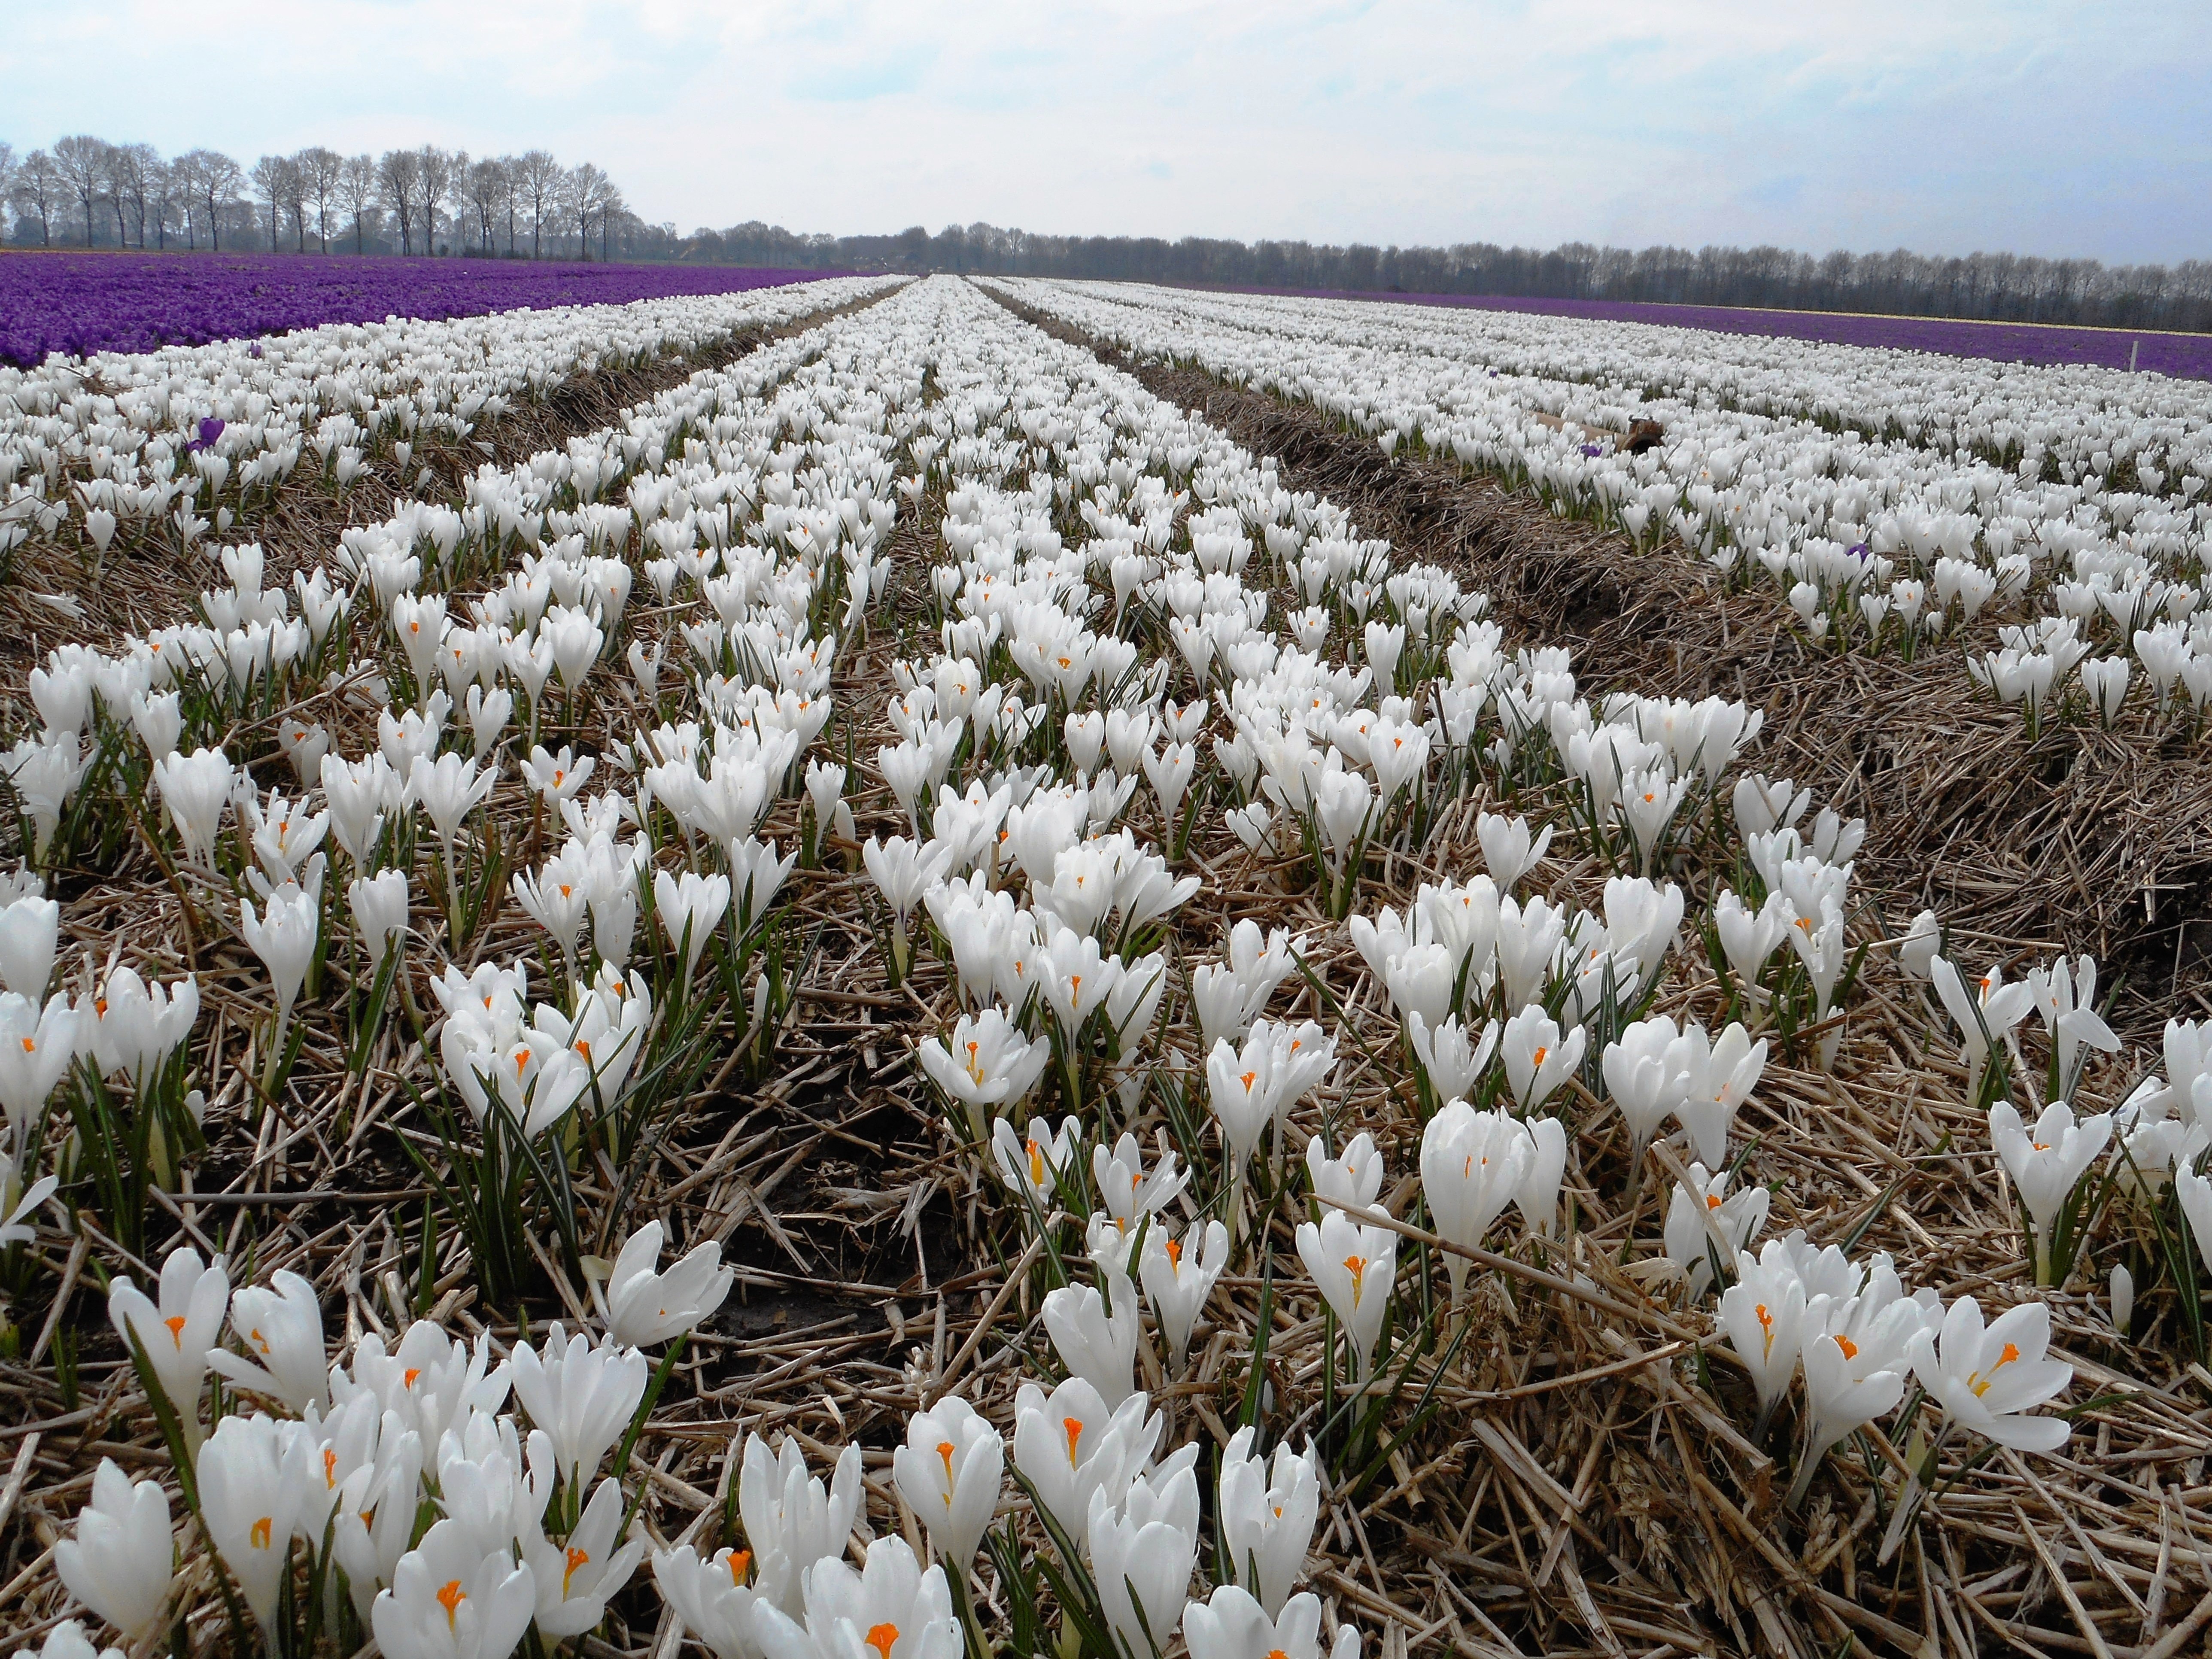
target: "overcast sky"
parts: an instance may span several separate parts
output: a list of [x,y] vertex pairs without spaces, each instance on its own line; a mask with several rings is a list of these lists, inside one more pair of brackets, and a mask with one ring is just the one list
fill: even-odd
[[1130,0],[1118,5],[922,0],[9,0],[0,40],[0,136],[21,153],[76,130],[175,150],[207,143],[240,159],[322,142],[349,152],[428,141],[483,153],[541,146],[607,168],[643,216],[690,228],[760,217],[799,230],[864,232],[985,220],[1040,231],[1401,242],[1775,242],[1805,249],[1994,250],[2167,261],[2212,255],[2212,4],[1701,0],[1539,4]]

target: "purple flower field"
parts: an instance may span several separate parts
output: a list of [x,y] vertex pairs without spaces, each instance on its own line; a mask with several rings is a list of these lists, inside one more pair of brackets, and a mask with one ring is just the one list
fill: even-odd
[[1225,291],[1447,307],[1627,322],[1865,347],[1909,349],[1976,359],[2045,365],[2082,364],[2125,370],[2134,348],[2137,369],[2179,378],[2212,379],[2212,335],[2115,330],[2027,324],[1650,303],[1321,290],[1239,288]]
[[80,355],[265,335],[331,323],[380,321],[392,315],[439,320],[507,310],[741,291],[847,273],[730,267],[251,254],[114,254],[41,252],[0,254],[0,360],[30,366],[56,350]]

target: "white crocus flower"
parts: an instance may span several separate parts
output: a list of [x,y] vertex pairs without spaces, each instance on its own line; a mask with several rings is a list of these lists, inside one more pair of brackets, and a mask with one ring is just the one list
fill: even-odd
[[1012,1452],[1016,1466],[1035,1488],[1040,1505],[1066,1534],[1079,1540],[1086,1529],[1093,1494],[1103,1491],[1117,1504],[1133,1472],[1148,1462],[1164,1423],[1141,1393],[1132,1394],[1111,1411],[1095,1386],[1081,1376],[1072,1376],[1048,1394],[1035,1383],[1023,1383],[1017,1392]]
[[[1482,1113],[1457,1100],[1448,1103],[1425,1127],[1419,1158],[1423,1189],[1437,1236],[1464,1250],[1480,1248],[1491,1225],[1517,1194],[1535,1147],[1522,1124],[1501,1109]],[[1455,1310],[1462,1299],[1469,1259],[1455,1251],[1444,1255]]]
[[1778,1240],[1770,1241],[1758,1258],[1739,1251],[1735,1262],[1737,1282],[1723,1291],[1720,1306],[1720,1326],[1751,1376],[1757,1398],[1759,1416],[1755,1436],[1763,1436],[1765,1427],[1795,1374],[1803,1337],[1806,1304],[1806,1288],[1789,1249]]
[[713,1239],[702,1241],[664,1272],[655,1267],[665,1238],[661,1222],[654,1219],[636,1230],[626,1241],[604,1283],[593,1280],[592,1297],[610,1341],[634,1347],[650,1346],[694,1328],[720,1307],[734,1280],[734,1271],[723,1264],[721,1243]]
[[2022,1415],[2064,1389],[2073,1378],[2073,1367],[2047,1356],[2051,1315],[2041,1299],[2025,1301],[1985,1325],[1977,1299],[1963,1296],[1953,1303],[1940,1322],[1930,1322],[1911,1338],[1908,1350],[1915,1374],[1952,1423],[2015,1450],[2051,1452],[2065,1443],[2070,1428],[2064,1418]]
[[1486,1022],[1479,1037],[1471,1042],[1468,1028],[1454,1014],[1432,1027],[1417,1008],[1405,1013],[1406,1035],[1437,1101],[1468,1097],[1497,1050],[1502,1028],[1494,1021]]
[[1295,1237],[1301,1261],[1346,1333],[1352,1349],[1358,1379],[1364,1385],[1372,1372],[1374,1352],[1395,1283],[1397,1234],[1390,1230],[1360,1224],[1342,1212],[1330,1211],[1319,1224],[1301,1223]]
[[1978,1100],[1992,1042],[2006,1041],[2033,1006],[2033,990],[2025,983],[2005,984],[2000,968],[1993,967],[1970,988],[1951,962],[1939,955],[1929,961],[1929,975],[1947,1011],[1959,1027],[1967,1064],[1967,1099]]
[[574,1487],[589,1480],[626,1430],[647,1384],[649,1366],[637,1349],[595,1345],[586,1332],[568,1334],[556,1321],[539,1346],[518,1342],[511,1356],[514,1394],[536,1428],[549,1435],[562,1476]]
[[927,1527],[935,1554],[952,1571],[964,1575],[993,1517],[1003,1487],[1005,1447],[1000,1433],[964,1400],[948,1395],[908,1418],[906,1443],[893,1452],[894,1474],[900,1496]]
[[1559,1025],[1540,1006],[1528,1006],[1505,1023],[1499,1047],[1515,1100],[1523,1113],[1534,1112],[1574,1073],[1583,1056],[1587,1037],[1579,1026],[1562,1036]]
[[1702,1295],[1711,1279],[1711,1257],[1716,1252],[1725,1264],[1747,1248],[1765,1224],[1771,1196],[1764,1186],[1752,1185],[1730,1196],[1727,1173],[1711,1175],[1702,1164],[1692,1164],[1686,1181],[1676,1182],[1664,1223],[1664,1250],[1669,1262],[1686,1278],[1688,1296],[1694,1301]]
[[756,1432],[746,1438],[738,1481],[740,1513],[746,1537],[755,1550],[756,1593],[788,1616],[803,1610],[805,1575],[816,1563],[842,1556],[861,1511],[860,1449],[857,1444],[844,1448],[827,1489],[818,1478],[810,1478],[797,1440],[787,1437],[773,1455],[763,1437]]
[[1703,1027],[1692,1021],[1666,1049],[1664,1062],[1675,1097],[1674,1109],[1688,1134],[1696,1158],[1711,1168],[1726,1165],[1729,1134],[1737,1113],[1756,1087],[1764,1069],[1768,1044],[1763,1037],[1753,1044],[1741,1023],[1730,1023],[1717,1042],[1710,1042]]
[[2037,1284],[2051,1283],[2050,1243],[2052,1226],[2076,1187],[2109,1142],[2112,1124],[2111,1114],[2098,1114],[2076,1123],[2072,1108],[2061,1099],[2046,1107],[2030,1132],[2009,1101],[2000,1101],[1990,1108],[1989,1120],[1992,1142],[2030,1217]]
[[132,1482],[112,1460],[103,1458],[94,1474],[90,1503],[80,1512],[74,1536],[57,1541],[52,1553],[56,1574],[71,1595],[135,1643],[154,1632],[167,1601],[172,1580],[173,1553],[169,1501],[158,1480]]
[[196,1468],[200,1516],[216,1551],[273,1647],[279,1585],[290,1565],[295,1518],[310,1475],[311,1443],[289,1425],[259,1414],[225,1416],[198,1452]]
[[1146,1232],[1139,1272],[1145,1291],[1178,1370],[1185,1361],[1194,1325],[1229,1260],[1229,1239],[1226,1227],[1218,1220],[1191,1224],[1179,1238],[1169,1238],[1164,1225],[1158,1222]]
[[380,1650],[396,1659],[435,1655],[458,1659],[507,1659],[538,1610],[538,1589],[531,1565],[516,1563],[508,1550],[481,1551],[469,1529],[449,1519],[434,1522],[417,1547],[399,1558],[391,1586],[376,1595],[370,1622]]
[[221,1347],[210,1347],[208,1364],[238,1387],[261,1394],[298,1413],[326,1410],[329,1401],[327,1364],[319,1305],[313,1285],[295,1273],[281,1269],[271,1276],[271,1288],[242,1286],[233,1294],[230,1309],[231,1329],[249,1351],[245,1359]]
[[536,1590],[535,1625],[542,1636],[557,1640],[584,1634],[603,1622],[607,1600],[626,1585],[644,1553],[646,1542],[637,1536],[618,1546],[615,1540],[623,1516],[624,1498],[619,1480],[610,1478],[600,1480],[567,1540],[556,1547],[533,1527],[522,1551]]
[[1320,1498],[1318,1466],[1310,1445],[1303,1455],[1286,1444],[1277,1445],[1271,1465],[1252,1454],[1254,1430],[1246,1426],[1233,1435],[1222,1454],[1218,1511],[1231,1574],[1271,1616],[1279,1618],[1304,1571],[1306,1555],[1318,1517]]
[[993,1006],[976,1016],[962,1015],[948,1037],[927,1039],[917,1046],[917,1059],[923,1071],[952,1100],[966,1109],[966,1131],[978,1143],[985,1138],[985,1124],[994,1110],[1014,1107],[1028,1097],[1051,1058],[1050,1044],[1042,1039],[1028,1040],[1000,1009]]
[[1206,1602],[1189,1601],[1183,1613],[1183,1635],[1191,1659],[1358,1659],[1361,1645],[1358,1630],[1348,1621],[1339,1626],[1334,1640],[1324,1651],[1319,1637],[1322,1605],[1310,1592],[1291,1597],[1273,1615],[1243,1588],[1234,1583],[1218,1587]]
[[172,754],[155,761],[151,779],[176,830],[186,857],[204,867],[211,867],[222,813],[232,799],[238,770],[222,750],[202,748],[189,755]]
[[229,1304],[231,1291],[222,1257],[204,1266],[196,1249],[179,1245],[163,1260],[157,1303],[150,1299],[125,1275],[118,1275],[110,1286],[108,1316],[127,1346],[134,1339],[145,1353],[156,1378],[185,1427],[188,1441],[198,1441],[199,1389]]
[[1069,1373],[1090,1382],[1110,1409],[1120,1407],[1135,1390],[1135,1370],[1140,1332],[1135,1287],[1127,1277],[1112,1276],[1100,1287],[1068,1285],[1047,1293],[1042,1308],[1042,1320],[1057,1356]]

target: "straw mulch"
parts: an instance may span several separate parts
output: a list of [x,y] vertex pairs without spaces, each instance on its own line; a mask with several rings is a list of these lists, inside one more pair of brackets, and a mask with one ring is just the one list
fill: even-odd
[[[1516,1249],[1480,1274],[1457,1353],[1414,1358],[1384,1428],[1386,1454],[1327,1495],[1312,1584],[1382,1653],[1505,1654],[2195,1653],[2212,1607],[2212,1526],[2204,1520],[2211,1376],[2177,1362],[2170,1307],[2151,1346],[2121,1352],[2079,1282],[2053,1301],[2084,1412],[2058,1457],[1987,1462],[1942,1492],[1897,1561],[1873,1565],[1902,1453],[1874,1434],[1863,1462],[1839,1455],[1790,1516],[1788,1423],[1753,1446],[1750,1390],[1709,1323],[1650,1274],[1663,1197],[1651,1179],[1632,1201],[1619,1118],[1577,1098],[1566,1242]],[[665,1218],[678,1246],[719,1237],[739,1269],[739,1291],[696,1338],[639,1447],[655,1537],[729,1542],[733,1437],[753,1429],[797,1434],[817,1463],[848,1440],[864,1445],[875,1518],[896,1515],[888,1461],[908,1411],[956,1389],[1007,1427],[1014,1389],[1048,1354],[1020,1216],[951,1140],[909,1050],[952,1017],[953,990],[927,951],[903,987],[884,983],[879,905],[845,848],[827,869],[793,874],[800,988],[760,1082],[729,1065],[696,1091],[617,1206],[613,1179],[586,1177],[579,1200],[608,1246],[643,1217]],[[1137,372],[1282,467],[1286,486],[1326,491],[1407,557],[1451,560],[1493,592],[1513,642],[1569,644],[1590,688],[1735,689],[1770,708],[1762,758],[1874,824],[1861,872],[1899,920],[1920,889],[1899,846],[1926,808],[1893,817],[1904,760],[1866,772],[1827,758],[1826,714],[1790,694],[1836,680],[1836,665],[1792,659],[1764,599],[1711,600],[1679,554],[1645,555],[1443,467],[1382,458],[1313,416],[1192,374]],[[1759,1136],[1750,1172],[1779,1182],[1771,1227],[1893,1251],[1907,1281],[2002,1304],[2026,1291],[2017,1235],[1980,1126],[1966,1121],[1954,1052],[1913,988],[1874,966],[1832,1073],[1778,1053],[1738,1133]],[[423,1061],[390,1037],[360,1077],[345,1076],[336,1036],[315,1033],[278,1112],[252,1129],[235,1088],[210,1105],[210,1154],[170,1215],[173,1235],[313,1278],[333,1336],[397,1328],[410,1316],[424,1194],[393,1137],[422,1130],[400,1082]],[[137,1384],[118,1358],[83,1252],[54,1249],[52,1273],[14,1312],[25,1355],[0,1370],[0,1625],[29,1634],[64,1612],[46,1561],[106,1455],[141,1474],[162,1465]],[[1302,930],[1321,994],[1294,977],[1272,1012],[1341,1028],[1337,1081],[1300,1114],[1294,1137],[1370,1130],[1386,1153],[1393,1212],[1403,1216],[1420,1125],[1395,1027],[1357,955],[1292,871],[1251,860],[1211,814],[1191,853],[1207,884],[1179,919],[1171,957],[1209,956],[1235,916]],[[1273,1279],[1261,1414],[1269,1440],[1321,1433],[1325,1329],[1281,1204],[1213,1298],[1183,1376],[1147,1376],[1182,1437],[1224,1440],[1244,1398],[1264,1278]],[[100,886],[64,885],[71,933],[103,955],[112,939],[200,971],[208,1007],[198,1039],[210,1075],[234,1075],[267,981],[234,938],[191,938],[148,855]],[[1480,869],[1473,820],[1486,795],[1446,809],[1424,840],[1374,850],[1360,907],[1406,902],[1419,882]],[[870,784],[892,657],[927,647],[879,629],[842,654],[832,693]],[[1961,776],[1919,787],[1996,846],[1970,798],[1982,771],[2018,790],[2018,738],[1997,744],[1994,715],[1957,744]],[[457,1332],[516,1340],[514,1310],[483,1308],[457,1239],[441,1237],[431,1311]],[[649,1592],[630,1592],[592,1658],[672,1659],[678,1635]],[[902,515],[888,617],[918,615],[936,544]],[[1534,884],[1595,907],[1606,873],[1564,830]],[[1711,975],[1684,959],[1661,1006],[1713,1022],[1721,1006]],[[1976,924],[2025,939],[2063,934],[2011,894]],[[79,1398],[63,1399],[51,1352],[59,1328],[80,1334]],[[626,735],[636,715],[611,683],[586,736]],[[513,912],[471,948],[483,959],[526,948],[530,930]],[[884,790],[854,799],[862,836],[904,830]],[[581,1304],[549,1263],[531,1329]],[[1704,898],[1728,875],[1702,848],[1681,876]],[[373,740],[367,710],[335,710],[348,754]],[[418,916],[417,973],[443,962],[438,922]],[[1868,665],[1900,734],[1915,698]],[[1130,809],[1140,836],[1162,833],[1144,790]],[[788,845],[797,822],[787,801],[763,830]],[[529,808],[510,777],[498,811],[519,825]],[[318,545],[270,535],[283,557],[315,556]],[[1180,1013],[1168,1041],[1187,1055],[1196,1037]],[[2114,1066],[2089,1091],[2115,1097],[2124,1079]],[[1958,890],[1934,889],[1955,926]]]

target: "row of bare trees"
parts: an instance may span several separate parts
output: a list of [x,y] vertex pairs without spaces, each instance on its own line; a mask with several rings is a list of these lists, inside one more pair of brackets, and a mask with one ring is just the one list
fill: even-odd
[[565,167],[545,149],[481,158],[431,145],[347,156],[322,145],[260,158],[248,168],[222,152],[199,148],[166,160],[154,147],[78,134],[16,159],[11,146],[0,143],[0,222],[12,213],[16,243],[146,248],[248,246],[304,252],[499,253],[517,257],[606,258],[615,240],[639,227],[617,185],[592,162]]
[[1979,252],[1960,256],[1842,250],[1819,256],[1771,246],[1615,247],[1572,242],[1547,249],[1472,242],[1441,247],[1043,234],[980,222],[931,232],[919,225],[889,236],[798,234],[757,221],[717,230],[701,227],[680,244],[677,257],[702,263],[871,270],[980,272],[1232,287],[1681,304],[1698,307],[1755,307],[2212,332],[2212,259],[2110,264],[2097,260]]

